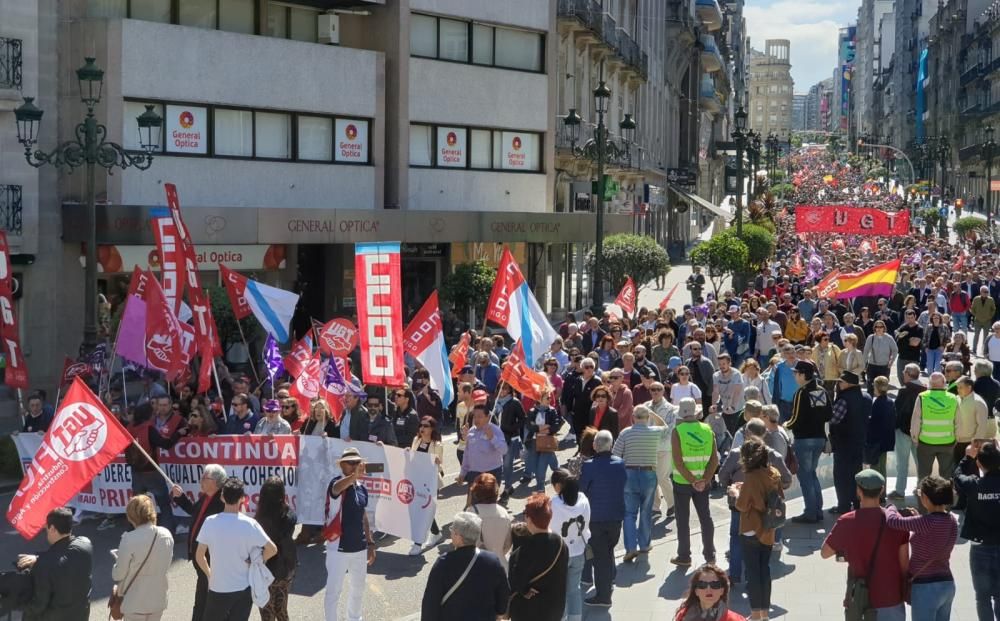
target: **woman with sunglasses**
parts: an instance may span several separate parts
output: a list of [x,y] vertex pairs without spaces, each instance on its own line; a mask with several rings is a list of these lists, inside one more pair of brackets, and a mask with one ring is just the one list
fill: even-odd
[[610,406],[611,398],[610,392],[605,386],[600,385],[591,392],[591,400],[593,404],[590,411],[589,425],[599,430],[608,430],[616,440],[619,433],[619,424],[618,413]]
[[946,347],[949,343],[951,339],[951,328],[944,324],[942,315],[938,312],[935,312],[930,315],[930,322],[924,331],[922,342],[926,355],[926,365],[925,370],[929,375],[939,370],[940,364]]
[[303,417],[299,409],[299,405],[297,400],[292,398],[279,399],[281,406],[281,417],[289,423],[293,433],[300,431],[307,419]]
[[550,450],[539,452],[537,448],[537,437],[555,437],[562,425],[563,421],[556,408],[551,405],[553,391],[548,388],[542,392],[540,398],[528,412],[525,427],[525,456],[524,461],[527,474],[529,465],[534,464],[534,474],[536,478],[536,491],[545,491],[546,471],[550,468],[554,473],[559,466],[556,452]]
[[880,319],[875,321],[873,325],[873,334],[867,337],[863,352],[863,356],[866,366],[865,374],[869,395],[872,391],[872,383],[875,377],[882,376],[891,377],[890,370],[898,354],[898,346],[894,338],[887,333],[887,327],[884,321]]
[[603,372],[609,371],[613,367],[615,362],[620,358],[620,354],[616,348],[616,341],[613,335],[616,329],[619,338],[621,333],[620,328],[615,328],[612,333],[602,337],[597,351],[598,361],[598,369]]
[[333,420],[329,407],[325,400],[317,400],[311,404],[311,410],[309,419],[305,422],[300,430],[301,435],[325,437],[337,437],[337,427]]
[[390,410],[391,414],[390,418],[397,440],[397,446],[401,448],[409,447],[418,433],[420,419],[414,407],[415,400],[412,393],[404,388],[398,388],[392,391],[392,398],[395,408]]
[[208,410],[205,406],[200,404],[194,406],[188,418],[188,437],[207,437],[215,434],[217,428],[213,417],[209,415]]
[[696,402],[701,403],[702,399],[702,393],[700,388],[690,381],[690,370],[685,366],[679,366],[676,371],[677,382],[672,384],[670,390],[670,401],[675,406],[679,405],[681,399],[689,397],[695,399]]
[[[438,470],[438,491],[443,487],[443,447],[436,419],[430,416],[425,416],[420,421],[417,434],[413,439],[411,445],[406,450],[431,455]],[[443,537],[435,519],[430,526],[431,539],[421,542],[414,542],[409,552],[409,556],[416,556],[421,554],[425,548],[431,548],[435,546],[442,540]]]
[[714,564],[705,564],[696,570],[692,575],[689,589],[683,602],[674,617],[674,621],[746,621],[745,617],[728,609],[728,604],[730,585],[725,572]]

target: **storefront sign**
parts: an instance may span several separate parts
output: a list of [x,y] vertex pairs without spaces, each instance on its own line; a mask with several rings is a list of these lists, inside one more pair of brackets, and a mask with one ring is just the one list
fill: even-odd
[[368,134],[369,124],[367,120],[353,119],[337,119],[335,125],[335,160],[339,162],[353,162],[366,163],[368,159]]
[[442,127],[437,127],[437,147],[438,151],[437,162],[438,166],[464,168],[466,164],[466,130],[462,128]]
[[166,141],[165,148],[168,153],[184,153],[207,154],[207,108],[194,106],[166,105]]
[[501,132],[502,143],[501,154],[501,168],[508,170],[536,170],[538,153],[537,136],[533,134],[527,134],[515,132]]
[[[286,249],[284,245],[197,245],[196,252],[199,271],[216,271],[219,263],[224,263],[229,267],[236,270],[273,270],[284,269],[286,262]],[[156,246],[138,245],[134,246],[118,245],[98,245],[98,269],[104,273],[119,273],[130,272],[137,265],[144,269],[148,268],[158,272],[161,268]]]
[[888,212],[874,208],[839,206],[813,206],[799,205],[795,209],[796,233],[818,233],[851,234],[890,236],[903,236],[909,234],[909,212],[905,210],[894,212]]

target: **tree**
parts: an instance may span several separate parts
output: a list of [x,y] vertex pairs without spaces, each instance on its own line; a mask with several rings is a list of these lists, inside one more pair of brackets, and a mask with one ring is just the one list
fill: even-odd
[[968,238],[974,233],[984,233],[988,231],[987,221],[976,216],[965,216],[956,220],[953,224],[954,229],[959,238]]
[[442,300],[454,307],[458,316],[463,318],[468,317],[469,311],[474,311],[477,316],[482,316],[485,312],[494,283],[497,277],[497,269],[483,260],[478,260],[471,262],[456,265],[454,271],[443,278],[440,290]]
[[210,300],[212,313],[224,351],[230,343],[242,343],[240,328],[242,326],[243,334],[250,342],[257,332],[260,325],[252,315],[239,320],[239,328],[228,296],[224,287],[205,287]]
[[[743,227],[743,235],[740,239],[745,244],[748,254],[747,262],[751,272],[757,272],[767,263],[773,253],[775,242],[774,235],[764,225],[745,223]],[[722,234],[736,236],[736,229],[731,228]]]
[[722,234],[700,244],[693,249],[690,256],[692,265],[699,265],[705,267],[717,298],[726,277],[739,273],[747,268],[749,252],[746,244],[733,234]]
[[[649,282],[668,273],[671,268],[668,253],[652,237],[630,234],[617,234],[605,237],[603,248],[602,278],[613,286],[620,286],[630,275],[636,284],[637,289],[641,289]],[[587,258],[587,267],[592,273],[594,265],[594,255],[592,251]]]

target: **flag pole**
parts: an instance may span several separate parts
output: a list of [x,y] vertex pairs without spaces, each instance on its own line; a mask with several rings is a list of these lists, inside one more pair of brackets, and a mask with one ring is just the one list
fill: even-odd
[[251,369],[257,382],[262,383],[254,362],[254,358],[251,352],[243,331],[240,320],[236,318],[236,322],[241,339],[247,351]]
[[125,405],[127,410],[128,402],[127,392],[126,385],[126,377],[125,366],[123,363],[122,368],[122,389]]
[[172,488],[174,483],[171,479],[160,466],[138,442],[133,436],[132,440],[132,444],[148,461],[154,468],[164,479],[168,483],[168,488]]
[[24,409],[22,389],[17,387],[18,408],[19,414],[21,420],[22,428],[23,428],[25,420],[24,415],[25,411]]

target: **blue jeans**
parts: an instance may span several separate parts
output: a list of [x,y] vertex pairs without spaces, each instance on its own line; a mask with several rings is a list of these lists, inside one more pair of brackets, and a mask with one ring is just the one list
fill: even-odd
[[582,619],[583,597],[580,584],[585,561],[585,554],[569,557],[567,573],[567,583],[565,613],[567,621],[578,621]]
[[625,516],[623,526],[624,543],[626,552],[633,552],[639,549],[645,549],[650,548],[652,520],[652,505],[657,482],[655,470],[644,470],[628,469],[625,491]]
[[734,582],[738,582],[742,581],[743,571],[743,549],[740,538],[740,513],[735,510],[731,510],[731,517],[729,547],[729,568],[728,572],[731,580]]
[[535,467],[534,471],[536,479],[536,491],[544,491],[546,483],[546,472],[549,468],[553,473],[557,470],[559,466],[556,454],[551,452],[544,452],[542,453],[535,453]]
[[926,349],[926,372],[929,374],[940,370],[940,365],[943,353],[943,349]]
[[522,461],[524,466],[524,472],[521,478],[535,476],[537,462],[539,455],[534,448],[534,441],[529,446],[527,442],[524,445],[522,457]]
[[908,477],[910,460],[915,461],[915,454],[912,439],[909,435],[897,429],[895,432],[895,445],[894,452],[896,468],[896,475],[895,492],[905,495],[906,491],[905,489]]
[[905,604],[901,603],[894,606],[882,608],[875,608],[877,621],[906,621],[906,609]]
[[800,485],[805,506],[804,514],[809,517],[823,519],[822,508],[823,503],[822,494],[822,488],[816,472],[819,460],[825,446],[825,440],[821,438],[796,438],[793,445],[799,464],[797,476]]
[[132,475],[132,490],[134,494],[148,493],[153,496],[159,510],[158,523],[173,534],[176,528],[176,519],[174,515],[169,491],[163,478],[158,472],[144,472],[133,470]]
[[514,462],[520,456],[522,449],[522,441],[520,437],[514,437],[509,441],[507,453],[505,454],[503,464],[503,479],[505,491],[509,491],[512,487],[514,479]]
[[979,621],[1000,621],[1000,545],[980,545],[970,545],[970,564],[972,579],[976,600],[976,608]]
[[952,604],[956,591],[955,583],[951,580],[923,583],[913,583],[911,589],[911,621],[950,621]]
[[953,326],[952,325],[954,331],[962,331],[964,332],[968,330],[969,322],[969,316],[967,312],[962,312],[958,313],[950,314]]

